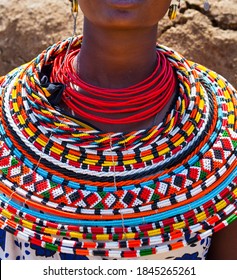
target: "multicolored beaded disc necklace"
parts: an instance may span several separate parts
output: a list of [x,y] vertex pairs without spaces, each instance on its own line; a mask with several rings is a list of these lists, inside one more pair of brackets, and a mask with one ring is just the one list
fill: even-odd
[[[132,258],[165,252],[183,247],[202,240],[225,227],[237,219],[237,95],[235,90],[224,78],[200,65],[194,64],[167,47],[157,45],[157,51],[173,69],[178,80],[178,91],[176,101],[161,124],[137,131],[110,133],[100,131],[59,109],[54,100],[60,100],[67,86],[59,81],[54,82],[41,73],[51,73],[55,61],[67,51],[69,44],[71,49],[69,55],[81,49],[82,37],[75,37],[58,43],[49,48],[32,61],[16,69],[1,79],[0,144],[0,227],[19,238],[36,245],[58,252],[90,256],[98,256],[118,258]],[[186,234],[193,234],[191,239],[186,238]]]

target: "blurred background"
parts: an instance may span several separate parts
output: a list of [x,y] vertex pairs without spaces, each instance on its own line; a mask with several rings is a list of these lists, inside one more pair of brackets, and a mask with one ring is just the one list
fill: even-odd
[[[158,42],[174,49],[193,61],[200,63],[224,76],[237,88],[237,0],[208,0],[211,6],[208,12],[204,11],[203,6],[204,0],[194,0],[182,1],[182,6],[176,20],[172,22],[166,17],[160,22],[158,30]],[[45,0],[41,1],[33,0],[0,0],[0,75],[3,75],[19,65],[25,63],[33,58],[40,52],[52,44],[58,41],[71,36],[73,31],[73,20],[71,14],[71,6],[69,0]],[[78,24],[77,33],[82,34],[82,14],[80,13],[78,19]]]

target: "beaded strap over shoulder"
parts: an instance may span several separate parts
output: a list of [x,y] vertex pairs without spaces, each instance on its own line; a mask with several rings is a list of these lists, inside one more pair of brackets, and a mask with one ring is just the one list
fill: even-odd
[[[83,38],[70,38],[50,47],[31,62],[13,71],[0,80],[1,106],[0,119],[0,192],[0,227],[20,238],[33,244],[59,252],[91,256],[102,256],[120,258],[129,258],[160,253],[189,245],[205,238],[227,226],[237,218],[237,95],[235,90],[224,78],[200,65],[194,64],[167,47],[157,45],[157,51],[163,53],[175,71],[178,78],[179,93],[176,102],[162,123],[144,130],[115,133],[107,133],[88,127],[57,110],[48,100],[49,93],[40,80],[40,74],[45,66],[53,64],[57,55],[67,51],[69,43],[72,51],[80,47]],[[191,240],[186,240],[186,233],[195,234]]]

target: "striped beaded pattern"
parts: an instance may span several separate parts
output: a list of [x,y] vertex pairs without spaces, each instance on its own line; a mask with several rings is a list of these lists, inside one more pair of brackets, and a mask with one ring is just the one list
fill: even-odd
[[[0,227],[24,240],[48,249],[65,253],[93,256],[101,256],[118,258],[137,257],[164,252],[180,248],[199,241],[227,226],[237,218],[237,159],[237,106],[236,91],[224,78],[202,66],[190,62],[174,51],[163,46],[157,46],[158,51],[163,52],[175,70],[178,78],[179,91],[174,105],[162,123],[147,129],[125,133],[105,133],[89,127],[63,114],[51,105],[47,97],[51,94],[41,85],[39,73],[46,65],[53,65],[54,57],[66,51],[69,45],[73,51],[80,49],[82,38],[71,38],[50,47],[31,62],[16,69],[1,79],[0,168]],[[191,241],[186,241],[186,233],[195,234]]]

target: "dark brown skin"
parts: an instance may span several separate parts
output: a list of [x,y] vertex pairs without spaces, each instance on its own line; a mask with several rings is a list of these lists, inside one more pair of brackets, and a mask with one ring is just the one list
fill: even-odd
[[212,260],[237,260],[237,221],[236,221],[230,225],[226,228],[220,231],[213,236],[213,240],[212,241],[210,250],[209,250],[207,259]]
[[[80,7],[85,16],[84,23],[84,34],[83,43],[80,54],[74,64],[75,68],[79,67],[79,74],[83,80],[96,86],[107,88],[121,88],[130,86],[143,80],[153,71],[156,61],[156,51],[157,29],[158,23],[166,13],[171,1],[167,0],[127,0],[128,4],[123,0],[79,0]],[[234,224],[221,231],[214,235],[208,259],[231,259],[237,260],[237,221]],[[153,118],[144,122],[133,125],[119,125],[113,126],[96,123],[91,124],[104,131],[124,131],[145,128],[153,123]],[[157,119],[157,123],[162,121],[172,101],[172,98],[167,105],[159,114]]]

